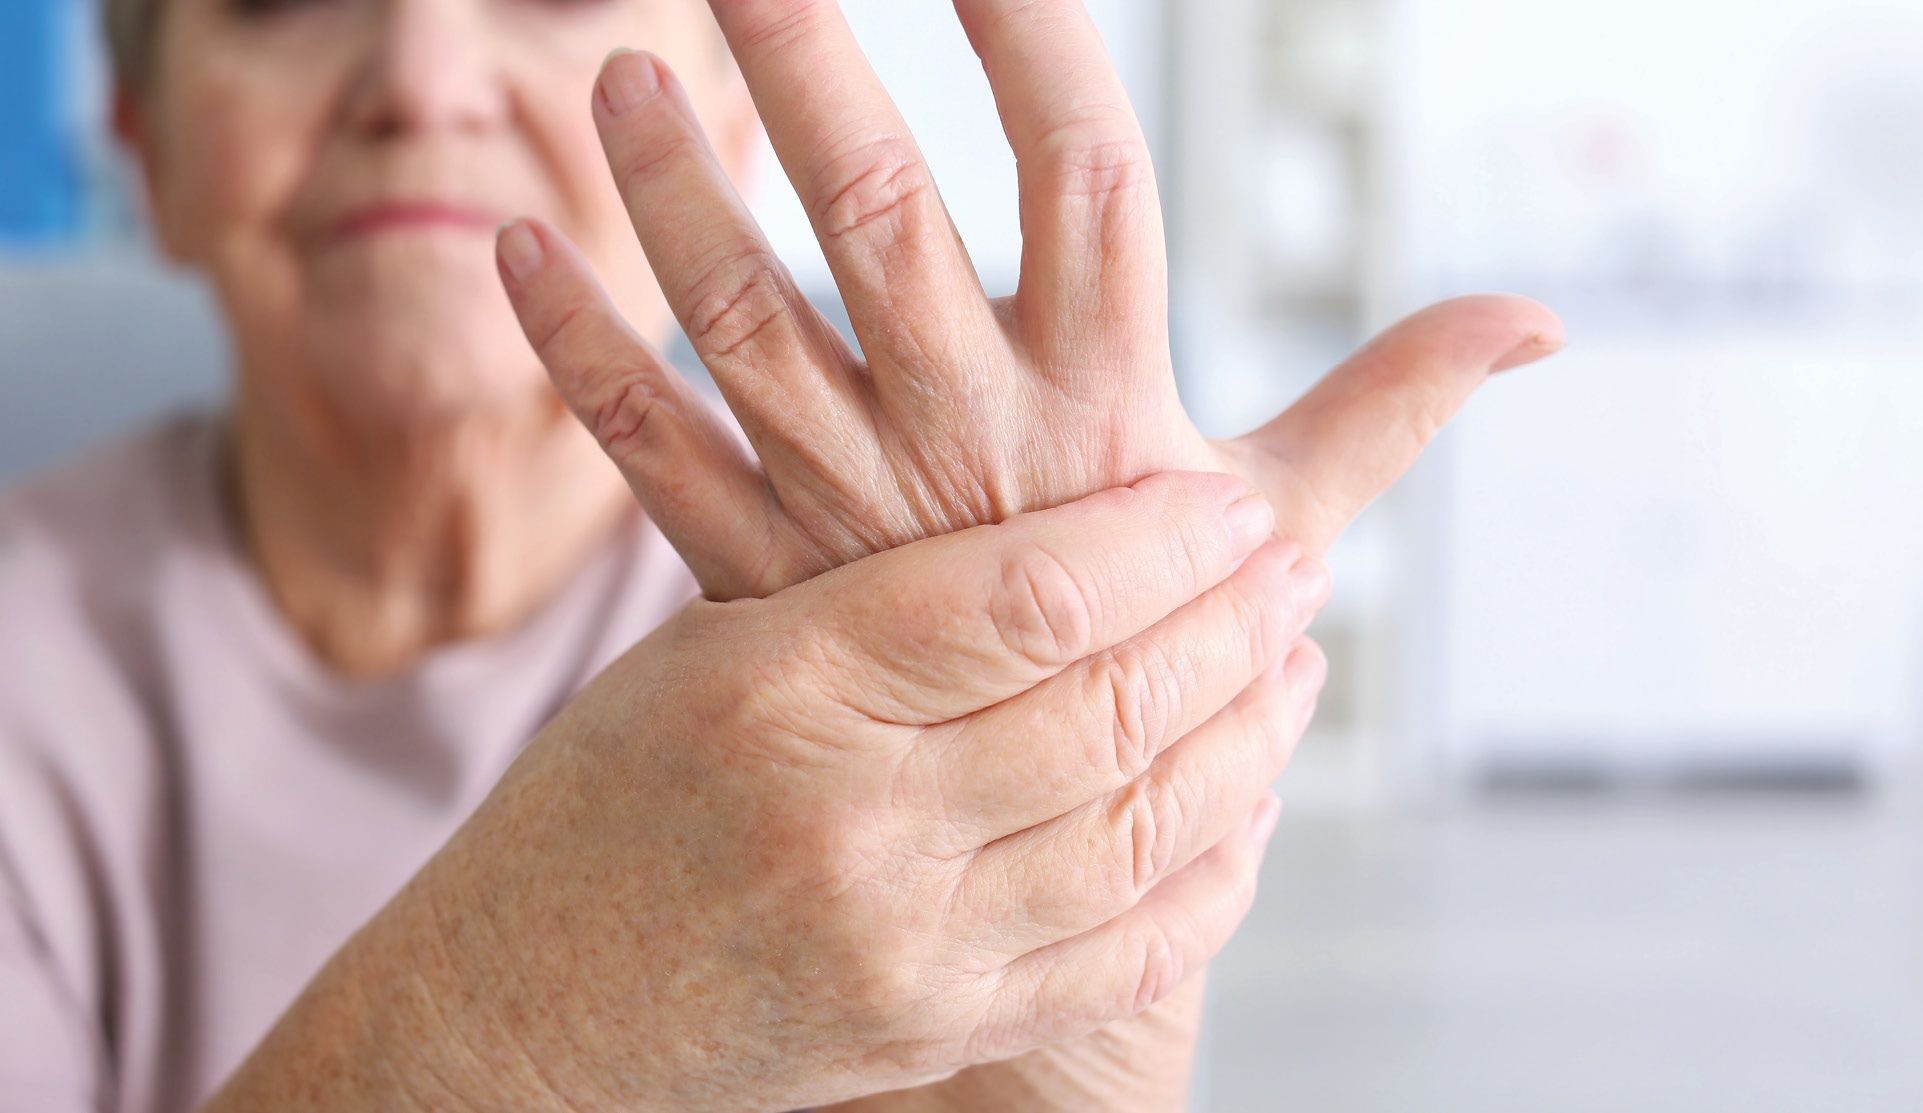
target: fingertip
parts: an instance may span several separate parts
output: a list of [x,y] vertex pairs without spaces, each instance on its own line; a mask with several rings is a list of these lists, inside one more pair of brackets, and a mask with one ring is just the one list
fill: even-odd
[[648,101],[663,89],[665,81],[664,63],[654,54],[617,46],[604,59],[595,84],[595,98],[601,108],[611,116],[622,116]]
[[1229,534],[1231,554],[1238,558],[1249,555],[1259,548],[1273,535],[1276,523],[1275,513],[1268,500],[1259,493],[1250,493],[1229,506],[1224,513],[1224,521]]
[[1490,373],[1495,374],[1537,362],[1562,350],[1566,342],[1561,332],[1558,328],[1553,333],[1546,331],[1532,332],[1506,354],[1491,365]]
[[1521,295],[1501,293],[1477,293],[1449,298],[1422,308],[1376,338],[1380,341],[1428,338],[1431,343],[1439,341],[1455,354],[1457,367],[1464,372],[1481,371],[1491,374],[1545,357],[1564,346],[1562,320],[1543,303]]
[[1250,814],[1247,832],[1249,840],[1259,847],[1265,847],[1277,826],[1279,820],[1281,805],[1280,797],[1272,789],[1256,806]]
[[1327,676],[1327,663],[1326,656],[1317,643],[1305,636],[1288,655],[1283,666],[1284,677],[1289,686],[1298,693],[1306,693],[1320,689]]
[[1332,573],[1326,563],[1314,555],[1304,553],[1291,569],[1289,575],[1291,592],[1299,613],[1298,617],[1304,627],[1312,620],[1313,616],[1327,604],[1333,593]]
[[497,230],[496,253],[497,265],[511,286],[518,287],[529,281],[543,264],[546,254],[546,246],[531,220],[524,218],[518,218],[504,224]]
[[1561,350],[1566,342],[1563,322],[1555,312],[1539,301],[1517,294],[1482,294],[1456,300],[1456,304],[1471,303],[1504,337],[1520,337],[1491,362],[1489,370],[1493,374],[1538,361]]

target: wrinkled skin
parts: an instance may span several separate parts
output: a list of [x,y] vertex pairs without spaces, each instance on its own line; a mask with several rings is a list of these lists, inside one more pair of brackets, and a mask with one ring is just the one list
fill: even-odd
[[[606,64],[592,106],[612,170],[662,290],[752,445],[751,459],[662,358],[627,325],[567,240],[537,220],[510,225],[498,246],[504,282],[525,331],[570,407],[594,434],[715,599],[761,596],[873,552],[1063,502],[1164,468],[1230,472],[1256,483],[1275,507],[1284,532],[1319,553],[1399,475],[1486,376],[1554,352],[1561,326],[1546,309],[1521,297],[1475,296],[1432,305],[1375,339],[1294,406],[1247,436],[1217,442],[1202,436],[1180,406],[1169,348],[1165,257],[1155,181],[1142,134],[1093,28],[1077,0],[957,0],[956,7],[986,68],[1020,169],[1024,259],[1017,293],[993,300],[982,289],[905,125],[828,0],[712,2],[786,171],[806,207],[847,304],[862,351],[855,355],[801,296],[730,186],[675,80],[658,57],[622,53]],[[1062,1066],[1090,1056],[1114,1064],[1160,1054],[1180,1062],[1114,1097],[1125,1107],[1180,1106],[1196,1009],[1193,996],[1164,1017],[1145,1016],[1107,1031],[1103,1042],[1052,1050]]]
[[1327,593],[1327,576],[1293,544],[1271,540],[1273,515],[1244,482],[1218,474],[1171,473],[1038,514],[900,547],[760,600],[697,602],[624,655],[545,728],[466,826],[320,977],[211,1109],[430,1108],[708,1111],[793,1108],[901,1089],[1072,1039],[1155,1006],[1220,949],[1248,909],[1277,804],[1246,802],[1277,774],[1312,712],[1323,661],[1301,633]]
[[1291,534],[1318,551],[1395,478],[1488,373],[1551,352],[1561,341],[1555,317],[1527,299],[1483,295],[1444,303],[1411,317],[1357,354],[1298,404],[1247,438],[1210,442],[1194,428],[1179,404],[1169,351],[1164,253],[1154,181],[1141,134],[1087,20],[1073,0],[966,0],[959,4],[995,84],[1022,173],[1025,260],[1018,293],[998,301],[984,295],[915,147],[831,3],[760,2],[715,4],[783,162],[808,208],[848,305],[866,359],[856,359],[798,293],[728,183],[666,67],[652,55],[620,54],[606,67],[593,105],[611,165],[663,290],[759,457],[747,459],[673,371],[624,322],[565,239],[537,220],[511,225],[501,241],[504,278],[525,330],[569,404],[594,432],[717,599],[765,593],[871,551],[1059,502],[1167,467],[1239,472],[1266,490]]

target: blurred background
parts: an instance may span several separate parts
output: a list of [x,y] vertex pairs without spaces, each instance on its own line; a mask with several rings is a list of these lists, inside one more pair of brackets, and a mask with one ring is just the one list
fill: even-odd
[[[1491,384],[1403,487],[1370,512],[1334,556],[1339,596],[1316,630],[1335,663],[1320,721],[1282,785],[1287,806],[1252,923],[1216,967],[1198,1108],[1214,1110],[1923,1110],[1923,372],[1923,4],[1886,0],[1091,0],[1159,152],[1176,282],[1174,315],[1185,396],[1205,430],[1236,433],[1279,408],[1376,330],[1431,300],[1484,289],[1526,293],[1567,321],[1567,352]],[[174,407],[219,396],[225,359],[204,295],[154,263],[105,129],[92,7],[81,0],[0,0],[0,483]],[[1019,252],[1013,174],[975,58],[940,0],[847,0],[851,18],[911,118],[990,288],[1011,289]],[[824,298],[833,290],[786,184],[771,180],[758,208],[805,285]]]

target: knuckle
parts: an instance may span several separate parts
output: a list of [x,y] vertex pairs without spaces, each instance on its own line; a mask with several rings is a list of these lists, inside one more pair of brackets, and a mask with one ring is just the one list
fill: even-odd
[[1443,419],[1435,413],[1425,408],[1414,408],[1404,413],[1401,427],[1405,455],[1410,458],[1418,456],[1439,434],[1443,425]]
[[584,297],[570,296],[551,313],[531,323],[528,337],[530,345],[545,363],[551,367],[578,355],[594,325],[592,303]]
[[1181,951],[1165,926],[1160,921],[1152,921],[1139,935],[1136,978],[1131,999],[1127,1004],[1128,1015],[1137,1015],[1153,1007],[1170,996],[1180,984],[1186,972]]
[[1427,380],[1386,369],[1380,387],[1386,396],[1400,395],[1402,404],[1398,407],[1389,432],[1399,434],[1402,441],[1401,454],[1406,459],[1414,459],[1439,435],[1459,404],[1451,393],[1450,382],[1446,376],[1430,376]]
[[[859,816],[857,804],[819,798],[799,800],[771,810],[766,819],[762,858],[758,864],[766,873],[758,879],[791,900],[817,908],[826,924],[839,924],[851,930],[869,930],[894,919],[886,914],[887,870],[889,859],[887,834]],[[785,739],[773,747],[755,747],[755,756],[769,756],[781,761],[793,755]],[[890,945],[885,939],[870,940],[873,947],[884,948]],[[876,981],[877,991],[888,983]],[[878,967],[868,973],[886,973]]]
[[666,182],[658,182],[666,168],[678,163],[701,159],[705,156],[694,136],[684,130],[664,125],[651,114],[668,111],[666,98],[656,98],[652,104],[642,110],[632,128],[645,132],[622,144],[614,174],[619,193],[631,202]]
[[741,44],[744,50],[760,52],[784,49],[804,39],[821,13],[822,0],[762,0],[753,9],[741,35]]
[[1140,778],[1125,787],[1115,808],[1116,846],[1122,853],[1117,860],[1126,866],[1126,876],[1116,875],[1117,885],[1129,899],[1139,900],[1168,870],[1173,859],[1181,826],[1181,811],[1176,793],[1160,788],[1150,778]]
[[[929,1004],[934,992],[926,973],[914,956],[897,947],[882,947],[879,954],[871,954],[872,961],[865,964],[860,982],[862,995],[878,1009],[904,1014],[904,1019],[910,1018],[918,1008]],[[903,1028],[912,1029],[912,1024],[902,1024]]]
[[991,620],[1008,651],[1042,668],[1056,668],[1082,658],[1094,634],[1096,606],[1092,593],[1083,587],[1075,573],[1058,557],[1039,544],[1029,544],[1003,560],[999,588],[993,596]]
[[686,326],[691,344],[704,359],[725,361],[738,357],[787,315],[790,308],[785,282],[775,264],[760,251],[749,251],[727,257],[711,269],[698,284]]
[[1052,128],[1037,145],[1038,155],[1057,192],[1062,196],[1097,200],[1141,193],[1153,179],[1152,162],[1147,143],[1138,126],[1118,114],[1106,110],[1077,118]]
[[907,227],[912,210],[931,193],[933,179],[920,155],[904,140],[892,137],[867,142],[829,161],[822,177],[829,184],[819,201],[817,215],[826,237],[840,239],[877,224],[899,233]]
[[647,447],[649,435],[654,427],[649,421],[663,401],[656,384],[643,377],[630,377],[616,393],[595,409],[591,417],[591,430],[597,441],[609,456],[619,460]]
[[1109,736],[1112,744],[1108,753],[1118,784],[1125,784],[1143,775],[1153,763],[1164,727],[1173,714],[1176,689],[1174,670],[1166,654],[1147,644],[1135,644],[1114,649],[1096,675],[1113,709],[1113,730]]

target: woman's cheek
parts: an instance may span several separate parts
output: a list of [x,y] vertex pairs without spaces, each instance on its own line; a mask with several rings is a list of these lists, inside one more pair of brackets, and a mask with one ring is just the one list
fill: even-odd
[[229,67],[214,65],[200,72],[176,101],[163,142],[163,182],[159,203],[170,211],[164,219],[189,261],[208,262],[224,243],[235,239],[262,240],[280,237],[303,177],[311,166],[317,134],[311,106],[326,103],[325,97],[290,97],[288,87],[255,81]]
[[582,66],[523,71],[516,79],[524,146],[536,164],[540,190],[547,195],[546,210],[531,214],[553,221],[583,253],[609,287],[622,285],[621,270],[645,264],[612,176],[592,118],[590,99],[596,70],[593,62]]

